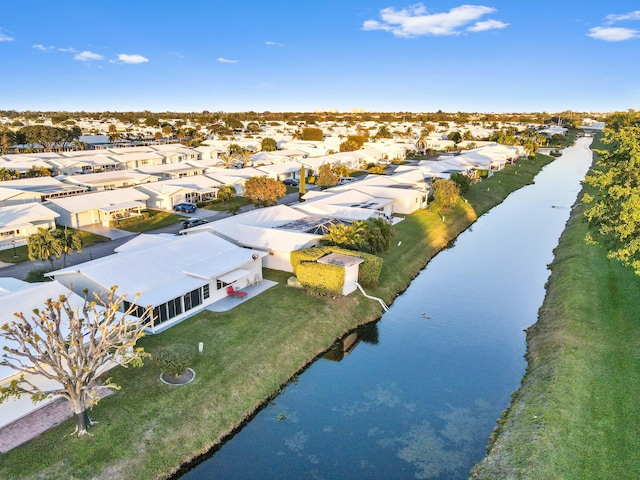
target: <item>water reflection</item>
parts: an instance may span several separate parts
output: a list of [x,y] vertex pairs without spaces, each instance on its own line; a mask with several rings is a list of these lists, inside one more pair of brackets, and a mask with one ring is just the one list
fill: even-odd
[[361,341],[374,345],[378,344],[378,335],[377,322],[373,322],[366,325],[361,326],[354,331],[337,340],[328,352],[324,354],[322,358],[327,360],[339,362],[352,352]]
[[284,478],[345,479],[436,479],[467,478],[471,467],[483,457],[488,438],[502,410],[508,406],[511,392],[517,388],[524,371],[525,329],[536,321],[553,252],[591,160],[588,143],[582,140],[537,176],[535,184],[516,192],[457,239],[455,247],[440,253],[397,300],[379,322],[359,329],[337,342],[323,361],[317,361],[217,453],[184,476],[189,479],[280,479]]

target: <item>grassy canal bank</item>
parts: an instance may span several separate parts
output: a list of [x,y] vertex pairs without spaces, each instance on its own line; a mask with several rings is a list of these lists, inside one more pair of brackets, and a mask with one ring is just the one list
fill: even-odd
[[556,249],[546,295],[538,320],[527,332],[527,373],[494,435],[489,455],[475,468],[471,478],[477,479],[633,479],[640,478],[640,379],[640,276],[635,275],[633,270],[606,258],[605,248],[584,243],[587,225],[583,218],[583,207],[577,204]]
[[[141,343],[152,354],[164,345],[175,343],[204,344],[204,351],[193,366],[197,376],[192,383],[179,387],[168,386],[159,381],[157,368],[150,359],[142,369],[116,369],[109,374],[123,389],[101,401],[90,416],[100,422],[91,429],[93,436],[79,439],[68,435],[73,429],[72,421],[67,421],[25,445],[0,456],[0,478],[64,478],[143,479],[168,477],[184,463],[218,444],[314,359],[328,349],[336,339],[358,325],[377,319],[381,313],[379,304],[357,293],[337,299],[325,299],[308,296],[304,292],[285,286],[289,274],[266,270],[264,278],[279,281],[278,285],[224,313],[203,312],[161,334],[143,339]],[[379,289],[367,293],[381,297],[389,304],[404,289],[434,255],[444,248],[481,215],[503,200],[512,192],[530,183],[539,170],[554,159],[539,154],[535,160],[526,160],[507,168],[472,188],[454,208],[443,212],[422,211],[407,217],[397,225],[392,248],[385,254]]]

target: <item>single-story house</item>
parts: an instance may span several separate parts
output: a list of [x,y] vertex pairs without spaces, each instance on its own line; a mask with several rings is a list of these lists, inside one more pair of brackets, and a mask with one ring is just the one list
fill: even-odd
[[209,168],[195,161],[180,161],[182,162],[170,163],[162,165],[156,165],[144,167],[140,167],[135,170],[138,172],[156,176],[161,180],[165,180],[205,174]]
[[63,182],[72,185],[77,185],[85,187],[90,191],[101,191],[134,186],[158,181],[158,177],[150,174],[143,173],[139,173],[129,170],[117,170],[98,173],[93,173],[81,175],[64,176],[56,177]]
[[426,184],[413,184],[404,182],[401,178],[397,180],[390,176],[378,175],[368,175],[367,177],[354,183],[332,187],[329,191],[335,191],[356,190],[367,194],[373,197],[393,200],[393,213],[406,215],[427,207],[428,191]]
[[319,241],[326,232],[329,226],[338,221],[326,217],[312,216],[283,204],[270,207],[257,209],[211,222],[184,230],[180,233],[189,236],[203,230],[211,232],[239,246],[253,249],[269,254],[264,257],[264,267],[292,273],[290,258],[291,251],[319,245]]
[[140,191],[148,195],[147,205],[149,208],[166,209],[171,209],[175,204],[185,202],[194,203],[202,201],[207,201],[216,199],[218,190],[223,184],[210,176],[204,175],[196,175],[170,179],[136,186],[136,188]]
[[59,214],[39,203],[31,203],[0,207],[0,250],[6,250],[15,246],[20,246],[26,244],[26,240],[31,234],[36,233],[38,228],[52,229],[56,227],[55,219],[59,217]]
[[70,185],[51,177],[34,177],[0,182],[0,205],[3,206],[19,204],[31,202],[45,202],[51,199],[67,197],[79,195],[87,191],[86,187]]
[[133,188],[122,188],[122,189],[99,191],[71,197],[50,199],[47,206],[59,214],[58,224],[74,228],[80,228],[86,225],[100,224],[107,226],[121,218],[140,215],[147,207],[145,202],[149,199],[148,195]]
[[335,218],[342,220],[353,221],[379,217],[390,219],[393,213],[394,200],[389,198],[378,198],[363,192],[356,190],[333,191],[329,189],[324,191],[312,190],[303,196],[304,201],[291,207],[311,215]]
[[123,305],[124,310],[132,304],[138,306],[133,316],[142,316],[147,306],[153,309],[154,323],[150,333],[158,333],[204,309],[208,306],[228,296],[227,287],[231,285],[238,289],[245,287],[257,277],[262,277],[262,259],[267,253],[240,247],[209,232],[201,232],[180,236],[163,234],[155,235],[142,234],[117,248],[115,254],[46,274],[78,293],[88,288],[89,294],[106,295],[112,286],[117,285],[119,294],[126,294],[127,298]]

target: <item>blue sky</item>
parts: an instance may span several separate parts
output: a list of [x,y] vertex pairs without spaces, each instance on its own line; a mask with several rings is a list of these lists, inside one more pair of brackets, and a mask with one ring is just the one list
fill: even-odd
[[474,112],[609,111],[640,109],[640,3],[618,0],[559,1],[489,0],[480,2],[379,0],[177,1],[118,0],[81,2],[65,0],[25,0],[4,2],[0,19],[0,109],[32,110],[103,111],[313,111],[319,109],[431,112],[436,110]]

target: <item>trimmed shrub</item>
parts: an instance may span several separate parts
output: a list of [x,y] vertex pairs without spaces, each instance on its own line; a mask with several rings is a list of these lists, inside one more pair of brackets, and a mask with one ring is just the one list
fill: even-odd
[[297,270],[298,274],[297,277],[302,286],[309,292],[324,296],[337,295],[341,294],[344,283],[344,268],[337,265],[327,264],[319,264],[315,262],[306,262],[300,264]]
[[194,363],[197,357],[197,351],[195,347],[187,344],[173,344],[162,348],[154,356],[155,361],[163,374],[176,377]]
[[149,218],[149,212],[142,212],[140,215],[122,218],[117,220],[113,220],[109,222],[111,227],[124,227],[138,224],[148,220]]
[[[291,252],[290,260],[294,274],[299,278],[300,282],[304,284],[298,273],[299,268],[302,264],[311,263],[315,264],[318,259],[330,253],[337,253],[350,255],[356,257],[363,258],[364,262],[359,265],[359,270],[358,281],[362,286],[375,288],[378,284],[383,262],[383,259],[374,255],[362,252],[343,249],[333,246],[326,246],[322,247],[315,247]],[[341,282],[344,283],[344,277]],[[342,283],[340,289],[342,288]]]

